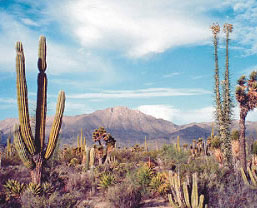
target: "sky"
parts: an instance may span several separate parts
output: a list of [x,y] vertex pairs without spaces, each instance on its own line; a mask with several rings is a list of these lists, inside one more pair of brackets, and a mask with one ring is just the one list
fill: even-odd
[[[168,120],[176,124],[185,124],[193,122],[208,122],[213,121],[214,104],[214,52],[210,27],[214,23],[219,23],[222,29],[223,23],[232,23],[234,28],[231,37],[229,52],[230,58],[231,91],[234,96],[236,80],[242,75],[257,69],[257,0],[196,0],[192,1],[170,0],[60,0],[0,0],[0,120],[18,117],[16,96],[15,47],[16,41],[22,41],[24,49],[26,64],[26,76],[28,88],[30,116],[34,116],[36,107],[38,39],[40,35],[46,36],[47,44],[48,115],[54,115],[57,96],[59,90],[64,90],[66,94],[66,100],[65,115],[75,115],[92,113],[94,111],[116,106],[125,106],[162,119]],[[219,37],[219,57],[220,75],[222,81],[225,67],[225,43],[224,34],[221,30]],[[239,107],[234,97],[234,120],[239,118]],[[257,121],[257,110],[248,114],[247,121]]]

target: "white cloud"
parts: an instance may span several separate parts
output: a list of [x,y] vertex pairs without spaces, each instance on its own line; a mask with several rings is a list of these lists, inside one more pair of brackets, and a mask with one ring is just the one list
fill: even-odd
[[[136,108],[138,110],[144,113],[152,116],[158,118],[170,121],[176,124],[186,124],[196,122],[211,122],[215,120],[214,116],[215,108],[211,106],[208,106],[203,108],[191,110],[182,110],[170,105],[163,105],[159,104],[161,105],[142,105]],[[246,117],[246,121],[257,121],[257,109],[254,109],[254,111],[250,111]],[[234,112],[233,119],[239,120],[239,114],[240,110],[239,106],[235,106]]]
[[163,78],[169,78],[180,75],[182,73],[176,72],[172,72],[174,73],[171,73],[163,75]]
[[106,90],[96,93],[87,93],[79,94],[67,95],[67,98],[76,99],[89,99],[94,98],[92,99],[99,98],[107,98],[105,99],[112,98],[141,98],[160,97],[181,96],[188,96],[199,95],[208,94],[212,93],[208,91],[203,89],[182,89],[162,88],[147,88],[149,89],[129,90]]
[[65,27],[69,26],[71,31],[75,37],[80,41],[81,45],[87,48],[101,48],[121,51],[131,57],[139,57],[154,53],[160,53],[172,47],[194,44],[203,44],[207,42],[211,35],[209,30],[209,26],[212,21],[206,13],[216,8],[222,7],[223,3],[219,0],[213,0],[207,1],[203,0],[197,1],[161,0],[155,1],[143,0],[139,1],[135,0],[126,1],[112,0],[67,0],[60,3],[53,4],[49,4],[49,12],[55,18],[59,18],[60,23]]
[[[4,71],[6,72],[10,71],[10,67],[15,72],[15,58],[16,54],[15,49],[15,43],[18,41],[22,41],[24,50],[26,66],[26,71],[30,72],[37,70],[38,48],[38,39],[41,34],[33,30],[28,27],[28,18],[24,24],[24,19],[22,20],[23,24],[17,21],[15,17],[5,12],[0,12],[0,36],[1,34],[0,43],[1,47],[0,54],[0,71]],[[108,62],[100,57],[93,55],[95,54],[87,53],[84,49],[72,47],[65,43],[61,44],[47,38],[47,67],[48,65],[47,73],[50,74],[73,73],[76,72],[86,72],[90,71],[99,72],[105,73],[106,77],[110,74],[110,76],[114,76],[112,65]]]
[[257,36],[255,35],[257,31],[257,4],[256,0],[226,0],[227,4],[229,4],[232,8],[234,13],[233,14],[233,18],[229,18],[229,20],[234,26],[234,31],[232,34],[233,39],[237,40],[240,46],[244,48],[245,55],[249,55],[256,54],[257,52]]
[[30,26],[34,26],[38,27],[39,25],[39,24],[32,20],[28,18],[21,18],[21,21],[26,25]]
[[214,108],[209,106],[204,108],[192,110],[184,110],[178,109],[170,105],[142,105],[137,108],[137,109],[146,114],[151,115],[157,118],[159,118],[170,121],[176,124],[186,124],[196,122],[210,122],[214,120]]

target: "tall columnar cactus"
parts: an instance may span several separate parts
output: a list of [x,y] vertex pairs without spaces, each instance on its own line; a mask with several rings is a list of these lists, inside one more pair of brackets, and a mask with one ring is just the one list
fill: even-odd
[[45,37],[41,36],[39,42],[38,70],[39,68],[38,79],[37,104],[36,113],[36,117],[35,138],[32,134],[29,115],[27,86],[25,74],[25,60],[22,43],[17,41],[16,48],[17,55],[16,58],[17,88],[17,98],[19,117],[19,125],[15,126],[14,133],[14,142],[18,153],[25,166],[31,170],[32,183],[41,184],[41,179],[42,167],[43,161],[49,159],[53,153],[56,145],[61,126],[65,103],[65,95],[64,91],[60,91],[58,97],[56,108],[56,113],[50,133],[47,146],[45,146],[45,125],[46,121],[47,99],[47,77],[45,73],[46,67],[46,41]]
[[236,89],[236,98],[240,105],[240,119],[239,123],[240,131],[240,152],[239,156],[240,158],[241,166],[245,171],[246,169],[246,154],[245,135],[245,131],[246,129],[245,124],[245,120],[247,115],[249,111],[254,110],[254,108],[257,108],[257,71],[253,71],[250,75],[248,80],[245,76],[240,77],[238,81],[238,85]]
[[191,197],[191,199],[189,194],[187,182],[183,182],[183,185],[181,185],[181,180],[179,176],[180,175],[171,176],[171,174],[170,173],[169,179],[171,187],[171,194],[168,194],[168,198],[170,203],[173,208],[203,208],[203,207],[207,208],[207,205],[204,206],[204,195],[200,195],[200,198],[198,195],[197,176],[196,172],[193,175],[193,180]]
[[12,148],[11,139],[11,135],[9,135],[7,139],[7,148],[6,146],[7,150],[7,156],[10,157],[12,156]]
[[177,142],[176,146],[177,152],[180,152],[181,151],[180,144],[180,138],[181,137],[177,136]]
[[148,150],[147,139],[146,135],[145,137],[144,149],[147,153]]

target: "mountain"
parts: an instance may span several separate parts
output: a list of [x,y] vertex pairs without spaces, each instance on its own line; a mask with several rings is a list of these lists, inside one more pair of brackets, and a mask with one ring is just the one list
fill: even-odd
[[[80,135],[81,127],[88,143],[92,143],[91,139],[93,130],[101,126],[103,126],[120,144],[129,145],[127,144],[143,143],[145,136],[146,136],[149,142],[162,143],[169,143],[175,141],[179,135],[183,144],[183,142],[189,143],[194,139],[201,137],[207,138],[210,135],[212,127],[212,123],[193,123],[185,125],[176,125],[171,122],[161,119],[157,119],[151,116],[145,114],[137,110],[132,110],[126,107],[122,107],[118,107],[108,108],[104,110],[99,110],[93,113],[74,116],[64,116],[61,131],[61,139],[62,143],[73,144],[77,142],[77,136]],[[6,119],[0,122],[0,129],[3,133],[4,137],[3,142],[5,142],[8,135],[12,129],[14,123],[18,123],[18,119]],[[257,122],[247,122],[247,136],[256,135],[257,129]],[[46,126],[46,135],[48,135],[53,121],[53,117],[47,117]],[[232,128],[238,128],[238,122],[233,120]]]

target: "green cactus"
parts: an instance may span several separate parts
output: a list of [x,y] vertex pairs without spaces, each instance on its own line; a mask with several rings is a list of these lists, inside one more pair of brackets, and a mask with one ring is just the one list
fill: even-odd
[[85,165],[84,167],[86,171],[89,170],[90,158],[90,149],[86,147],[85,148],[85,153],[83,154],[86,154],[86,158]]
[[[168,198],[170,203],[172,207],[177,208],[203,208],[204,202],[204,195],[200,195],[200,198],[198,195],[197,176],[196,172],[193,175],[193,180],[191,198],[191,200],[189,196],[188,187],[186,182],[183,182],[183,184],[181,187],[181,180],[179,176],[180,175],[171,176],[170,172],[169,179],[171,187],[171,194],[168,194]],[[205,205],[205,208],[207,208],[207,205]]]
[[89,158],[89,164],[90,168],[93,168],[94,167],[95,157],[95,149],[93,148],[90,149]]
[[25,73],[25,60],[22,43],[17,41],[16,48],[17,55],[16,58],[17,90],[17,98],[20,126],[15,126],[14,133],[14,143],[18,153],[25,166],[31,169],[32,183],[37,184],[41,184],[41,177],[43,160],[48,160],[54,152],[61,126],[65,103],[65,93],[62,91],[59,92],[55,116],[50,133],[47,146],[45,151],[45,126],[46,120],[47,98],[47,77],[45,73],[46,67],[46,41],[45,37],[41,36],[39,42],[39,50],[38,67],[39,71],[38,78],[37,106],[36,111],[36,118],[35,137],[33,137],[31,128],[28,107],[28,97],[26,80]]
[[145,137],[144,149],[147,153],[148,149],[147,140],[146,135]]
[[248,180],[248,179],[243,168],[241,167],[240,169],[241,173],[244,183],[252,189],[257,189],[257,178],[256,174],[255,169],[252,168],[251,170],[248,166],[247,169],[247,170],[249,177],[250,180]]
[[176,146],[177,152],[180,152],[181,151],[180,144],[180,138],[181,137],[177,136],[177,145]]
[[6,146],[7,153],[7,157],[11,157],[12,155],[12,148],[11,139],[11,135],[9,135],[7,139],[7,148]]

